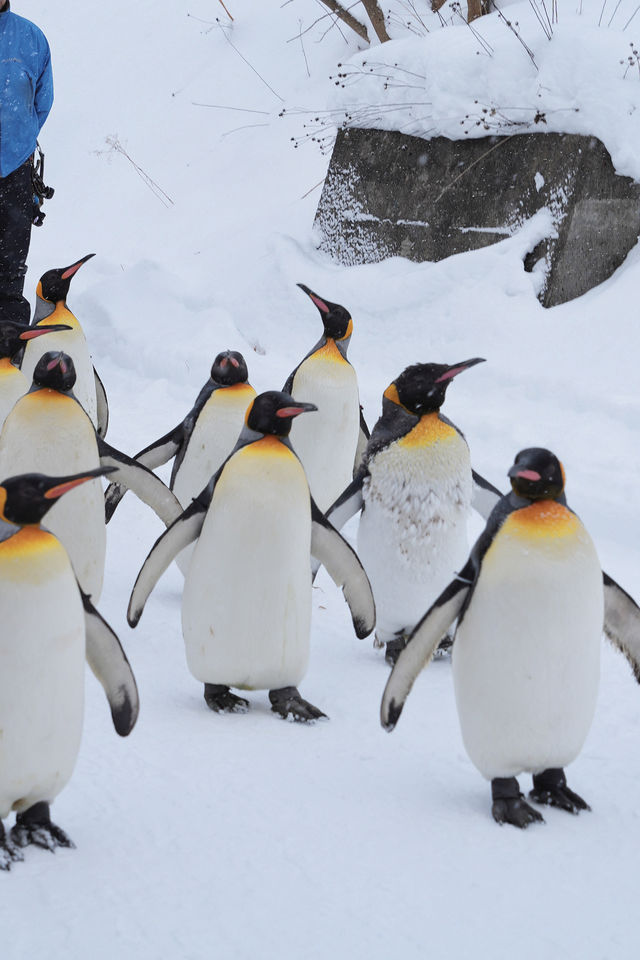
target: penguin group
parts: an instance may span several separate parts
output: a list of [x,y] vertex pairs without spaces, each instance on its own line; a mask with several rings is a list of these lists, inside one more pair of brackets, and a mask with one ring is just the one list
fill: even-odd
[[[71,777],[82,731],[84,658],[106,691],[116,732],[126,737],[135,725],[139,707],[136,682],[119,640],[95,608],[103,585],[106,526],[128,488],[153,509],[164,527],[143,564],[128,600],[127,623],[135,628],[155,585],[175,558],[185,578],[180,613],[187,665],[209,709],[217,714],[247,712],[251,702],[236,692],[266,690],[272,711],[282,718],[308,724],[327,715],[299,692],[309,664],[313,576],[322,564],[347,600],[357,638],[372,634],[392,669],[382,698],[381,723],[387,731],[395,728],[413,682],[435,654],[449,652],[459,719],[467,755],[491,787],[493,818],[523,828],[543,817],[520,793],[519,775],[532,774],[531,802],[577,813],[589,805],[568,786],[564,768],[577,757],[595,714],[600,642],[603,630],[629,661],[640,682],[640,607],[601,568],[593,541],[565,499],[565,472],[554,452],[541,448],[523,448],[508,471],[512,490],[505,495],[474,470],[464,434],[441,411],[452,381],[484,360],[411,363],[383,389],[381,415],[370,433],[362,413],[356,372],[346,356],[354,324],[349,310],[297,284],[320,313],[323,334],[279,388],[257,393],[241,352],[226,349],[214,358],[209,377],[181,422],[132,457],[107,444],[108,402],[80,324],[67,305],[70,282],[90,255],[40,278],[33,324],[3,323],[0,330],[0,509],[0,599],[6,624],[0,643],[0,869],[8,870],[30,843],[52,850],[73,842],[51,819],[49,806]],[[469,553],[467,522],[473,508],[487,525]],[[357,513],[359,518],[355,550],[339,531]],[[168,487],[153,471],[173,459]],[[17,820],[7,835],[2,822],[13,810]]]

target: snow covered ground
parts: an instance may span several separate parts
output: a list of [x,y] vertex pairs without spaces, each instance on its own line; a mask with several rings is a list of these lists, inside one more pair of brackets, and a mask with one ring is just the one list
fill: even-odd
[[[324,19],[298,38],[325,10],[313,0],[225,0],[235,20],[231,26],[218,0],[92,3],[15,0],[13,10],[37,22],[49,36],[54,58],[56,101],[42,136],[48,182],[57,189],[42,230],[34,230],[26,292],[32,298],[40,273],[96,252],[74,280],[68,302],[83,324],[111,404],[110,442],[131,454],[175,425],[190,408],[219,349],[241,349],[256,390],[276,389],[319,336],[319,318],[296,281],[351,309],[355,329],[350,349],[368,422],[376,422],[383,388],[410,362],[487,358],[450,389],[444,412],[466,432],[476,469],[502,488],[514,454],[524,446],[548,445],[565,463],[569,501],[593,534],[605,569],[639,599],[640,458],[637,298],[640,276],[638,247],[610,280],[574,302],[545,312],[521,263],[541,227],[539,219],[496,246],[429,265],[396,260],[346,269],[319,255],[311,226],[329,156],[307,141],[303,122],[337,105],[331,75],[359,46]],[[356,640],[344,601],[323,571],[314,594],[312,660],[301,691],[332,718],[309,728],[283,722],[269,712],[266,693],[252,694],[249,715],[218,717],[207,710],[184,659],[179,616],[181,576],[174,565],[159,583],[135,632],[124,617],[134,577],[161,528],[149,510],[127,496],[108,529],[108,561],[101,611],[119,633],[136,673],[141,695],[141,720],[127,741],[115,736],[101,688],[89,675],[85,734],[76,773],[54,806],[54,819],[73,837],[78,849],[50,854],[33,848],[0,882],[1,957],[12,960],[28,957],[200,960],[207,957],[387,958],[552,957],[570,960],[629,960],[637,955],[635,924],[640,822],[640,692],[626,663],[603,643],[601,691],[596,719],[582,754],[569,770],[570,782],[594,809],[575,818],[549,808],[544,827],[500,829],[491,819],[489,789],[466,757],[457,724],[449,662],[437,661],[420,678],[391,737],[378,726],[379,701],[389,671],[369,640]],[[426,64],[436,77],[417,95],[442,101],[429,125],[445,133],[445,118],[463,119],[480,88],[487,101],[528,109],[541,91],[552,129],[593,132],[605,140],[619,172],[640,177],[640,72],[623,64],[640,29],[635,0],[574,0],[562,7],[550,41],[525,3],[503,4],[535,55],[538,71],[522,45],[495,15],[475,25],[495,51],[476,55],[468,26],[446,26],[420,6],[431,32],[423,40],[395,28],[393,43],[374,50],[377,61]]]

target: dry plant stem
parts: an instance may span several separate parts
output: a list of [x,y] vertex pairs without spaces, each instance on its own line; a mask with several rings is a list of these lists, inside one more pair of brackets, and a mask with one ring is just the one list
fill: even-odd
[[223,1],[224,0],[219,0],[220,3],[223,8],[232,22],[234,19]]
[[369,43],[368,33],[366,27],[355,18],[351,13],[335,0],[321,0],[322,3],[330,9],[333,13],[353,30],[367,43]]
[[384,16],[377,0],[362,0],[362,3],[368,15],[374,30],[381,43],[388,41],[390,37],[387,31]]

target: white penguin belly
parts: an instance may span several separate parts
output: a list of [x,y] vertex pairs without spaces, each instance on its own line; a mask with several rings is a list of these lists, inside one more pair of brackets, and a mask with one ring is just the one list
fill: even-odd
[[8,358],[2,358],[0,362],[0,429],[17,400],[29,390],[31,384],[20,370],[11,364]]
[[601,569],[593,543],[580,521],[565,508],[553,503],[557,521],[555,534],[531,535],[518,524],[518,512],[509,516],[484,558],[479,579],[455,639],[452,664],[458,713],[465,747],[473,763],[487,779],[515,776],[524,771],[535,773],[567,765],[578,755],[592,722],[598,691],[600,646],[603,623],[603,590]]
[[[100,465],[94,428],[87,416],[74,400],[51,390],[39,390],[20,399],[6,420],[0,436],[0,478],[32,471],[53,475],[69,475],[96,468]],[[67,550],[74,570],[83,591],[91,596],[96,604],[102,589],[106,549],[106,531],[104,519],[104,499],[101,481],[96,478],[71,491],[52,506],[43,524],[60,539]]]
[[182,619],[189,671],[199,680],[244,689],[276,689],[290,685],[297,686],[304,675],[308,664],[311,605],[310,541],[311,531],[309,491],[304,472],[294,455],[277,440],[269,437],[243,448],[227,464],[219,480],[186,576],[183,598]]
[[75,763],[81,738],[83,717],[85,640],[83,610],[74,577],[64,548],[52,536],[34,528],[26,528],[0,545],[0,602],[3,620],[0,644],[0,818],[6,817],[12,808],[21,812],[39,801],[51,802],[69,780]]
[[[216,389],[203,408],[196,422],[183,458],[171,488],[185,510],[193,499],[201,492],[235,446],[243,426],[246,409],[255,396],[255,390],[247,384],[238,384],[230,387]],[[181,571],[186,574],[194,547],[190,545],[175,559]]]
[[97,426],[97,404],[94,371],[86,339],[75,318],[70,319],[66,311],[56,312],[47,318],[47,322],[39,325],[59,323],[73,323],[73,330],[54,332],[27,342],[21,369],[31,386],[35,367],[42,356],[49,351],[61,351],[69,355],[73,361],[76,373],[76,380],[73,390],[76,397],[95,426]]
[[370,580],[376,604],[376,634],[381,641],[389,641],[399,630],[408,631],[414,626],[464,563],[468,553],[467,530],[472,491],[472,478],[469,452],[466,443],[452,427],[425,417],[428,422],[415,428],[403,441],[395,441],[371,459],[363,491],[364,505],[358,529],[357,552]]
[[292,394],[297,401],[314,403],[318,407],[317,411],[293,421],[290,436],[291,443],[304,466],[312,496],[321,510],[326,511],[352,480],[354,464],[359,434],[360,415],[357,379],[352,366],[343,357],[332,342],[301,364],[294,378]]

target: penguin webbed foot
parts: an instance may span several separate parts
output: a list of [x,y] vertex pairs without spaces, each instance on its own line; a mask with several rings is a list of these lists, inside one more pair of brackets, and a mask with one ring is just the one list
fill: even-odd
[[536,803],[554,806],[576,815],[582,810],[591,810],[590,806],[577,794],[567,786],[566,777],[562,768],[551,768],[533,776],[533,788],[529,793],[530,798]]
[[204,698],[207,705],[212,711],[220,713],[247,713],[250,705],[249,701],[232,693],[228,686],[219,684],[204,683]]
[[440,642],[434,653],[434,658],[440,659],[451,655],[453,644],[453,636],[447,633]]
[[525,830],[533,822],[544,822],[542,815],[528,804],[520,792],[517,778],[493,778],[492,783],[492,814],[495,821],[500,824],[507,823]]
[[296,687],[291,686],[269,691],[269,697],[272,712],[276,713],[284,719],[296,722],[304,722],[311,723],[319,719],[327,718],[326,714],[310,703],[302,698]]
[[393,639],[386,642],[385,659],[386,663],[393,668],[399,656],[406,646],[408,641],[408,637],[406,633],[400,630]]
[[20,849],[32,844],[54,852],[57,847],[74,848],[75,844],[62,829],[51,821],[48,804],[40,801],[24,812],[17,815],[16,822],[11,831],[10,838],[13,844]]
[[11,840],[7,838],[1,820],[0,822],[0,870],[9,871],[13,862],[24,860],[24,856],[21,851]]

